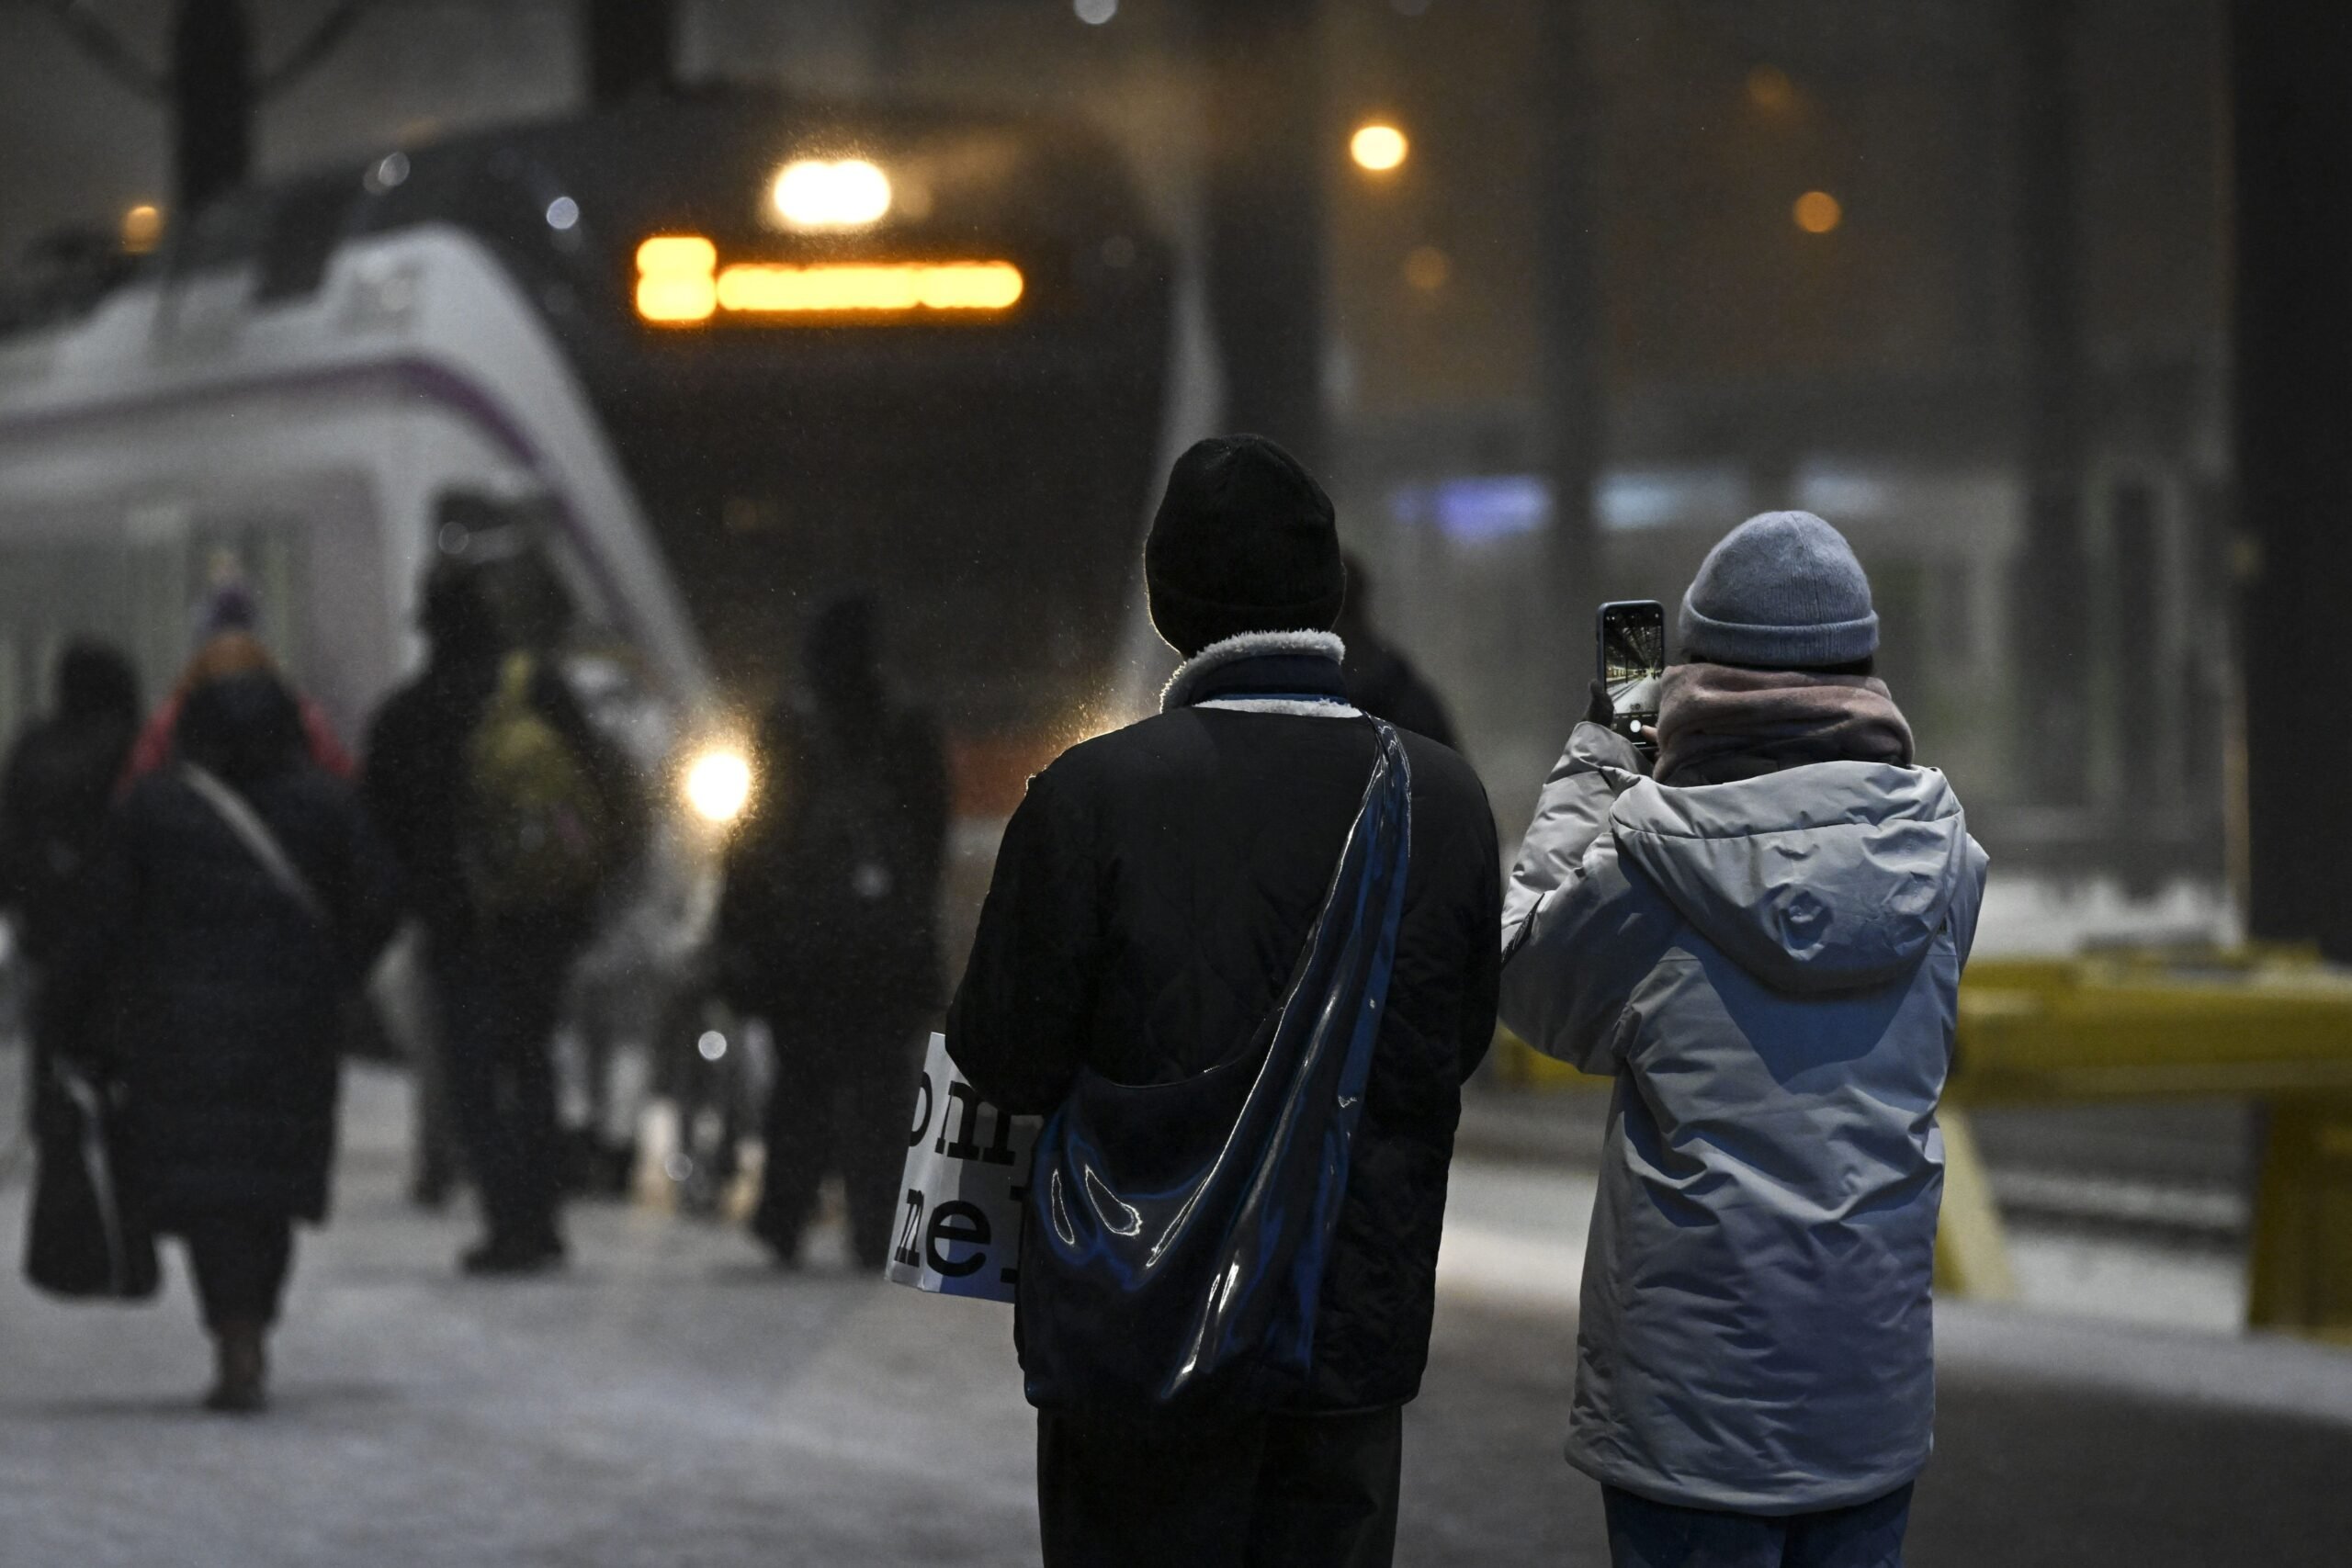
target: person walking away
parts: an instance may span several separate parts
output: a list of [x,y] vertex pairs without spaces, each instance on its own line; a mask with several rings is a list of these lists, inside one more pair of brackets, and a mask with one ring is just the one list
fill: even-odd
[[[54,709],[18,737],[0,774],[0,910],[10,917],[33,997],[37,997],[42,966],[72,925],[75,888],[95,856],[141,718],[138,682],[130,661],[115,649],[90,639],[68,644],[56,667]],[[53,1045],[40,1036],[38,1005],[28,996],[25,1017],[28,1043],[26,1083],[37,1126],[55,1089],[46,1067]]]
[[[248,671],[263,670],[285,679],[271,653],[256,633],[257,607],[242,581],[231,581],[214,592],[198,622],[196,648],[178,682],[140,731],[123,770],[120,790],[125,792],[141,778],[164,765],[173,752],[180,707],[187,694],[205,682]],[[308,754],[316,764],[339,779],[355,778],[357,767],[335,734],[332,722],[314,701],[287,682],[299,705]]]
[[95,641],[78,640],[66,647],[57,666],[53,711],[23,733],[10,751],[0,784],[0,907],[15,918],[20,949],[37,965],[53,950],[68,928],[73,887],[94,855],[141,718],[138,682],[130,664],[118,650]]
[[1584,1284],[1568,1461],[1602,1483],[1612,1559],[1623,1568],[1749,1562],[1842,1568],[1899,1563],[1912,1483],[1929,1457],[1934,1410],[1929,1286],[1943,1165],[1935,1111],[1951,1058],[1957,987],[1973,939],[1988,863],[1941,772],[1915,764],[1912,731],[1871,668],[1879,630],[1865,574],[1840,534],[1810,513],[1769,513],[1743,523],[1710,552],[1679,608],[1680,663],[1663,681],[1656,769],[1606,724],[1605,693],[1570,738],[1512,871],[1504,926],[1503,1019],[1539,1050],[1616,1081]]
[[[1046,1345],[1155,1334],[1145,1321],[1095,1324],[1045,1269],[1037,1212],[1024,1233],[1015,1329],[1038,1419],[1039,1505],[1046,1564],[1386,1564],[1394,1550],[1404,1404],[1416,1395],[1427,1358],[1436,1258],[1462,1084],[1488,1049],[1494,1026],[1501,872],[1493,820],[1479,780],[1457,754],[1424,737],[1380,728],[1349,702],[1336,637],[1345,580],[1330,502],[1311,476],[1275,443],[1246,434],[1200,442],[1176,463],[1145,549],[1149,609],[1159,634],[1185,657],[1154,716],[1069,750],[1035,778],[1006,829],[972,954],[947,1019],[948,1052],[981,1096],[1011,1111],[1069,1116],[1077,1094],[1099,1089],[1198,1109],[1191,1118],[1142,1114],[1105,1161],[1149,1156],[1152,1145],[1211,1145],[1243,1123],[1204,1107],[1204,1093],[1267,1052],[1354,829],[1396,747],[1408,767],[1409,850],[1387,990],[1377,1021],[1318,1287],[1303,1308],[1307,1373],[1284,1393],[1190,1410],[1135,1396],[1106,1365],[1041,1383]],[[1182,1334],[1135,1349],[1156,1363],[1180,1364]]]
[[171,765],[145,777],[122,803],[53,959],[40,1006],[51,1039],[105,1043],[102,1069],[119,1076],[125,1096],[119,1144],[125,1189],[159,1231],[184,1240],[218,1366],[208,1404],[218,1411],[258,1411],[266,1401],[266,1336],[277,1318],[292,1257],[294,1222],[322,1223],[327,1214],[344,1011],[392,930],[397,906],[392,870],[349,788],[308,761],[297,701],[274,675],[252,671],[195,688],[184,702]]
[[1346,601],[1335,630],[1344,644],[1343,671],[1351,702],[1366,714],[1385,720],[1459,751],[1457,734],[1442,700],[1407,657],[1379,633],[1374,615],[1374,586],[1370,571],[1355,555],[1345,557],[1347,579]]
[[560,1146],[551,1042],[571,966],[591,934],[598,896],[631,853],[642,811],[625,761],[592,730],[550,656],[512,648],[474,568],[446,562],[429,575],[421,604],[429,662],[379,709],[366,745],[365,795],[402,870],[409,909],[423,924],[450,1110],[482,1210],[485,1236],[459,1258],[466,1273],[495,1276],[532,1274],[560,1265],[566,1254],[559,1220]]
[[842,1176],[854,1254],[860,1268],[878,1272],[888,1259],[910,1104],[925,1023],[940,1002],[939,897],[951,807],[943,743],[931,715],[892,694],[881,669],[876,605],[867,596],[852,594],[823,606],[806,636],[800,683],[765,719],[758,745],[758,775],[770,796],[730,852],[718,931],[726,993],[739,1010],[766,1019],[775,1038],[776,1071],[765,1114],[765,1171],[752,1228],[783,1267],[796,1264],[821,1179],[830,1168]]

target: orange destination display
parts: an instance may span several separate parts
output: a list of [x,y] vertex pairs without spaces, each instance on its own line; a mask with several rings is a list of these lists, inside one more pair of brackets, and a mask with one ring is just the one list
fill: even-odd
[[636,307],[642,320],[658,325],[692,326],[723,315],[754,318],[881,320],[933,314],[993,313],[1008,310],[1022,298],[1025,279],[1018,267],[1007,261],[864,261],[797,265],[747,261],[720,265],[716,244],[702,235],[664,235],[647,239],[637,250]]

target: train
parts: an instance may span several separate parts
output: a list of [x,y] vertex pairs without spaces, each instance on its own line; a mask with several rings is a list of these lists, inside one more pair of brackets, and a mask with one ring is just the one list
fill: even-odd
[[451,552],[520,562],[561,594],[581,677],[637,719],[648,764],[691,784],[695,759],[741,745],[751,716],[791,682],[805,618],[835,592],[869,592],[885,606],[893,671],[943,719],[967,809],[1001,808],[1001,780],[1081,731],[1102,707],[1135,613],[1137,545],[1154,479],[1204,403],[1185,380],[1176,255],[1104,141],[1071,126],[924,107],[814,107],[775,94],[730,88],[463,134],[220,197],[105,286],[0,331],[0,722],[22,718],[62,640],[94,633],[125,647],[158,691],[187,657],[190,608],[223,573],[249,579],[272,648],[346,737],[419,656],[412,612],[426,568]]
[[[746,1085],[704,990],[726,840],[766,787],[750,756],[756,715],[794,681],[804,624],[839,592],[876,599],[891,673],[942,722],[959,811],[945,903],[951,947],[967,939],[1000,822],[1029,773],[1068,742],[1133,712],[1149,685],[1138,549],[1157,478],[1213,411],[1213,359],[1177,260],[1111,146],[1080,127],[923,107],[813,106],[774,93],[728,88],[449,137],[221,197],[138,257],[106,250],[30,301],[0,299],[0,734],[37,712],[57,652],[74,637],[100,637],[130,652],[153,698],[179,678],[206,599],[234,581],[283,667],[347,741],[424,654],[414,613],[429,569],[465,558],[558,658],[592,718],[640,763],[659,809],[649,850],[578,966],[559,1046],[604,1142],[628,1145],[648,1073],[678,1115],[660,1169],[685,1206],[712,1207],[732,1165]],[[427,1048],[420,994],[399,955],[379,975],[377,1016],[409,1054]]]

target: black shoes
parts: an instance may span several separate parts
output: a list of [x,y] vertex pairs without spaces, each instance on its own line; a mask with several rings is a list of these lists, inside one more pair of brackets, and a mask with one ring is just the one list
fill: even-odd
[[494,1237],[463,1253],[458,1260],[461,1273],[479,1278],[511,1278],[533,1276],[560,1269],[567,1260],[567,1249],[560,1237],[550,1235],[530,1241]]

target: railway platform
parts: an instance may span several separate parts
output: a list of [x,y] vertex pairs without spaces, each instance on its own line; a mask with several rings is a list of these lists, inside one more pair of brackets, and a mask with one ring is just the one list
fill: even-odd
[[[257,1421],[198,1415],[206,1349],[176,1269],[165,1300],[141,1309],[64,1307],[35,1298],[10,1272],[0,1292],[0,1562],[73,1562],[85,1568],[311,1568],[840,1564],[1034,1563],[1031,1426],[1001,1310],[849,1278],[834,1253],[780,1275],[741,1234],[631,1206],[574,1211],[575,1265],[561,1278],[502,1285],[459,1280],[449,1265],[470,1221],[410,1210],[400,1194],[405,1080],[362,1067],[351,1082],[336,1224],[305,1237],[277,1356],[276,1408]],[[2239,1333],[2200,1315],[2199,1263],[2154,1243],[2049,1233],[2018,1248],[2023,1301],[1940,1308],[1942,1403],[1938,1457],[1921,1484],[1909,1562],[1923,1568],[2334,1564],[2352,1533],[2352,1354],[2294,1338]],[[1591,1179],[1570,1161],[1469,1150],[1456,1168],[1432,1367],[1409,1419],[1400,1564],[1599,1564],[1604,1561],[1598,1490],[1558,1458],[1572,1373],[1573,1313]],[[0,1189],[0,1256],[20,1247],[21,1180]]]

